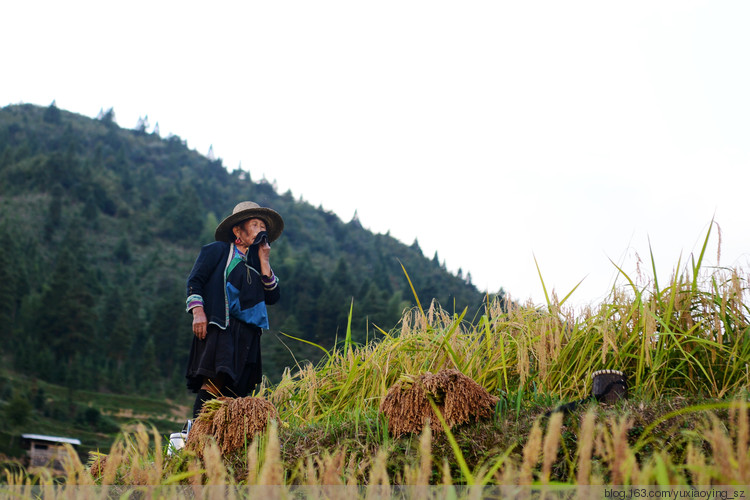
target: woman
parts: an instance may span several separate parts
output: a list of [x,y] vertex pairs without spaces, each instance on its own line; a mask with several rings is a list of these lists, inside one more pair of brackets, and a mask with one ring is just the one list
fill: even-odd
[[188,388],[197,393],[193,411],[194,419],[199,415],[204,402],[218,395],[244,397],[260,382],[262,372],[260,346],[261,329],[269,327],[266,306],[277,302],[280,296],[278,282],[270,266],[270,244],[280,236],[284,226],[283,218],[276,212],[247,200],[235,206],[233,213],[220,223],[215,232],[216,241],[203,247],[187,280],[187,310],[193,314],[193,337],[187,370]]

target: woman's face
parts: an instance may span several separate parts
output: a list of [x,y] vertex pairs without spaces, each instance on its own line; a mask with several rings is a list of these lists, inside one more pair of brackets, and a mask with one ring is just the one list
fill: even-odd
[[254,241],[257,235],[262,231],[267,231],[266,226],[263,220],[255,218],[251,218],[238,226],[238,230],[235,234],[240,238],[245,246],[250,246]]

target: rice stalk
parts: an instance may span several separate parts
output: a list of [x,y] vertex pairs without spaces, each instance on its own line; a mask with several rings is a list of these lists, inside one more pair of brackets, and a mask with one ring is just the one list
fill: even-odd
[[[711,449],[713,461],[715,465],[714,474],[714,478],[718,484],[731,484],[737,481],[739,474],[735,467],[733,467],[733,462],[736,464],[731,440],[723,424],[714,414],[709,415],[710,423],[704,433],[705,438]],[[747,454],[747,449],[743,451]]]
[[258,485],[280,485],[284,484],[284,470],[281,461],[281,456],[280,443],[278,435],[278,430],[276,422],[272,420],[267,431],[267,443],[263,462],[258,481]]
[[711,474],[704,455],[701,450],[692,443],[688,443],[687,447],[685,468],[691,478],[692,484],[701,485],[711,485]]
[[202,491],[201,487],[203,484],[205,478],[206,470],[202,467],[200,462],[196,460],[191,460],[188,464],[188,481],[192,489],[195,498],[202,498]]
[[247,469],[246,483],[249,485],[257,484],[259,469],[259,439],[256,435],[252,440],[248,448],[247,455]]
[[212,486],[225,485],[229,483],[229,475],[224,464],[221,450],[217,444],[212,441],[208,441],[203,449],[203,460],[205,468],[206,478],[206,485]]
[[64,448],[64,453],[62,457],[62,464],[65,475],[67,479],[65,484],[81,486],[90,486],[95,484],[91,474],[86,471],[77,453],[70,444],[65,443]]
[[550,417],[542,447],[543,453],[543,462],[540,480],[542,484],[548,484],[553,464],[556,462],[559,443],[560,442],[563,412],[556,412]]
[[386,466],[388,453],[386,449],[380,448],[377,452],[374,461],[370,470],[367,493],[367,498],[389,498],[391,495],[391,485]]
[[599,426],[600,439],[596,440],[598,447],[597,452],[608,465],[611,475],[611,484],[618,485],[632,484],[631,480],[638,475],[639,471],[636,457],[628,443],[627,435],[634,421],[625,414],[619,418],[611,417],[606,426]]
[[443,457],[441,468],[442,474],[442,486],[453,486],[452,474],[450,466],[447,457]]
[[580,428],[580,432],[578,442],[578,457],[576,479],[576,484],[583,485],[590,484],[591,472],[591,462],[594,445],[594,437],[596,421],[596,413],[590,408],[584,416]]
[[519,474],[518,484],[523,485],[531,485],[533,481],[532,471],[537,465],[542,447],[542,432],[540,424],[537,419],[533,425],[526,444],[523,449],[523,460]]
[[422,486],[429,485],[430,478],[432,470],[432,434],[430,424],[426,423],[420,436],[419,449],[419,454],[420,460],[419,471],[416,477],[414,484]]
[[343,480],[344,472],[345,452],[341,448],[332,454],[328,454],[321,459],[320,467],[321,469],[321,484],[329,486],[340,486],[345,484]]
[[750,426],[748,412],[748,403],[735,398],[730,409],[730,415],[736,415],[732,427],[734,430],[735,450],[738,475],[738,482],[742,484],[750,484]]

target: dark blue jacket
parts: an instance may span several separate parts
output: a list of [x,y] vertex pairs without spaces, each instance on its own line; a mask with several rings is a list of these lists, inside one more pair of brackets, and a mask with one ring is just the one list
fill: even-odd
[[[187,280],[187,287],[188,307],[190,307],[190,297],[197,295],[202,298],[204,310],[209,324],[214,324],[223,329],[227,327],[229,318],[226,279],[225,273],[234,249],[232,243],[217,241],[203,246],[190,274]],[[259,278],[256,283],[264,290],[265,303],[269,305],[276,303],[280,297],[280,291],[277,283],[270,289],[263,287]],[[247,252],[248,264],[257,270],[261,269],[258,254],[258,245],[252,245]]]

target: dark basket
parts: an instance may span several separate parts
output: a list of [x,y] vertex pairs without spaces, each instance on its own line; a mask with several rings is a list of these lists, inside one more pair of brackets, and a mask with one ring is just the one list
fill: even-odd
[[628,395],[628,390],[627,381],[623,372],[612,370],[600,370],[592,374],[593,383],[592,390],[592,396],[600,402],[612,404],[622,399],[627,399]]

